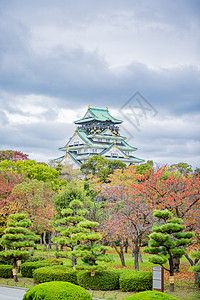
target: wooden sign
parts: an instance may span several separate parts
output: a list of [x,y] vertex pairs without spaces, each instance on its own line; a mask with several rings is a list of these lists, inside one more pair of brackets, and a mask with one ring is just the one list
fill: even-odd
[[160,292],[164,292],[164,271],[163,267],[161,267],[153,266],[153,290],[160,291]]

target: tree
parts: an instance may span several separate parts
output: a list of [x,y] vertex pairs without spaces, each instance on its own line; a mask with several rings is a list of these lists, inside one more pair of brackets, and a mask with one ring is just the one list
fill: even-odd
[[195,284],[199,284],[199,288],[200,286],[200,282],[198,282],[198,279],[200,271],[200,251],[194,251],[192,252],[192,256],[194,260],[193,262],[192,260],[191,267],[192,265],[191,269],[195,274]]
[[20,183],[24,180],[24,177],[18,174],[11,172],[8,170],[3,170],[5,171],[0,170],[0,236],[2,235],[6,225],[6,222],[8,214],[16,212],[16,208],[14,203],[12,201],[11,193],[14,187]]
[[0,153],[0,161],[5,160],[15,161],[16,162],[18,160],[25,161],[23,160],[28,160],[28,155],[23,153],[19,151],[5,150],[7,151],[1,150]]
[[30,220],[26,218],[26,214],[13,214],[9,216],[9,220],[7,224],[7,228],[4,230],[4,234],[0,240],[0,245],[6,249],[0,252],[0,257],[3,257],[7,261],[13,264],[13,274],[15,282],[19,281],[18,280],[16,271],[17,261],[24,261],[28,259],[30,255],[27,248],[35,246],[35,240],[37,239],[36,235],[29,230],[29,228],[32,224]]
[[120,212],[116,213],[112,212],[111,214],[109,211],[109,205],[106,205],[106,207],[104,213],[104,217],[101,219],[99,229],[102,235],[103,239],[103,240],[107,241],[115,250],[119,256],[121,263],[122,267],[125,267],[125,257],[124,252],[126,245],[127,240],[129,236],[128,228],[127,224],[124,219]]
[[[72,200],[66,209],[62,209],[61,212],[62,218],[55,221],[55,231],[59,233],[59,237],[54,237],[52,240],[63,247],[65,246],[65,247],[69,248],[71,253],[70,254],[67,250],[67,255],[72,257],[71,258],[72,262],[72,266],[75,267],[76,263],[76,260],[71,254],[78,242],[77,237],[81,236],[80,235],[80,234],[84,234],[85,230],[81,227],[79,226],[80,222],[85,221],[84,214],[85,216],[87,212],[88,211],[83,208],[83,203],[79,200]],[[63,257],[63,255],[62,251],[56,255],[59,256]]]
[[20,161],[22,160],[13,161],[9,160],[5,160],[0,162],[0,170],[8,170],[21,175],[25,176],[26,179],[36,179],[40,181],[49,182],[51,183],[52,187],[55,191],[60,190],[62,186],[67,184],[67,182],[58,178],[59,177],[59,173],[57,170],[42,163],[38,163],[33,160],[28,160]]
[[27,213],[26,214],[33,224],[32,229],[35,233],[40,234],[47,231],[51,229],[50,223],[53,215],[54,210],[53,199],[53,194],[55,193],[52,189],[49,183],[48,183],[34,179],[32,180],[23,182],[14,187],[11,194],[12,203],[15,207],[18,213],[19,212]]
[[91,275],[94,276],[95,272],[95,270],[100,270],[105,269],[105,266],[103,267],[98,264],[99,261],[111,261],[111,257],[109,255],[105,254],[105,251],[109,248],[98,243],[103,239],[101,234],[96,232],[97,230],[98,222],[94,222],[88,221],[87,220],[79,223],[79,226],[83,232],[84,233],[80,233],[74,234],[73,238],[80,243],[73,249],[72,254],[75,258],[81,258],[83,264],[79,266],[79,269],[84,269],[91,270]]
[[186,175],[192,172],[192,166],[186,163],[182,162],[181,162],[177,164],[172,164],[171,167],[173,169],[175,169],[179,171],[182,175]]
[[87,163],[81,165],[81,170],[87,177],[90,173],[91,174],[100,178],[102,182],[105,182],[108,175],[113,173],[115,169],[124,169],[126,168],[126,164],[118,160],[110,161],[105,158],[101,156],[95,155],[96,156],[92,156],[87,162]]
[[[139,261],[140,249],[142,240],[148,233],[152,225],[152,215],[150,210],[146,202],[131,195],[128,190],[123,190],[123,199],[121,199],[121,192],[119,189],[119,198],[117,199],[115,191],[115,197],[116,201],[112,203],[105,205],[106,209],[105,218],[101,222],[101,229],[104,237],[112,244],[119,255],[121,260],[122,266],[125,266],[123,250],[126,244],[130,246],[132,250],[134,257],[134,261],[135,269],[139,271]],[[116,245],[116,241],[119,245],[119,251]]]
[[75,182],[71,182],[66,186],[59,192],[54,196],[54,203],[57,216],[57,219],[62,217],[61,210],[69,207],[69,203],[74,200],[79,200],[82,202],[88,202],[90,201],[90,197],[87,196],[87,192],[84,189],[79,183]]
[[[170,291],[174,291],[174,273],[175,269],[174,264],[174,258],[179,258],[187,252],[183,247],[189,243],[191,238],[194,236],[194,232],[183,232],[186,226],[182,225],[183,220],[179,218],[173,218],[173,214],[169,210],[165,209],[166,210],[158,210],[154,211],[153,216],[159,221],[154,225],[152,229],[153,233],[150,234],[149,238],[150,238],[148,246],[145,251],[153,255],[149,260],[150,262],[161,265],[164,269],[170,273]],[[169,265],[169,269],[163,265],[168,261]]]

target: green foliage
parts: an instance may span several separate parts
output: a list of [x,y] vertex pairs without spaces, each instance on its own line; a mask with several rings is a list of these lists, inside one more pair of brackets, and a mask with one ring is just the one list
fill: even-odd
[[85,175],[89,175],[90,174],[95,175],[100,178],[101,181],[105,182],[107,178],[110,174],[113,174],[114,170],[119,169],[124,169],[126,168],[126,164],[118,160],[110,161],[103,157],[102,156],[94,155],[87,161],[87,163],[81,165],[81,170]]
[[119,288],[119,274],[118,276],[117,272],[111,271],[96,271],[94,276],[91,276],[91,272],[87,271],[81,271],[77,273],[77,281],[80,286],[94,290],[98,289],[101,290],[114,290]]
[[148,171],[149,176],[153,171],[153,161],[147,161],[147,163],[143,163],[136,166],[136,173],[139,174],[143,175],[147,174]]
[[136,271],[134,272],[126,273],[122,273],[122,274],[119,279],[120,289],[125,292],[136,291],[142,291],[151,290],[152,288],[152,272],[150,271]]
[[32,225],[31,220],[27,219],[25,214],[14,214],[9,216],[9,220],[7,224],[7,228],[4,230],[4,234],[1,238],[0,241],[0,245],[3,246],[6,250],[0,252],[0,256],[5,258],[8,262],[15,263],[15,265],[17,260],[27,260],[29,256],[28,247],[34,247],[35,245],[35,241],[37,238],[35,234],[31,232],[28,228]]
[[68,282],[54,281],[53,282],[49,282],[40,284],[33,287],[28,291],[26,293],[23,298],[23,300],[41,300],[39,299],[48,300],[53,300],[51,299],[58,300],[92,300],[92,296],[86,291],[81,287],[80,287]]
[[12,278],[12,266],[8,265],[0,265],[0,277],[5,278]]
[[54,266],[52,267],[44,267],[34,270],[33,274],[33,278],[35,283],[40,283],[54,281],[65,281],[77,284],[77,279],[76,275],[77,271],[66,267],[67,266]]
[[58,178],[59,176],[59,172],[55,169],[46,165],[45,163],[37,163],[36,161],[32,160],[23,160],[25,161],[19,160],[15,161],[7,160],[2,160],[4,161],[0,161],[0,169],[2,170],[6,170],[8,169],[12,171],[21,175],[25,175],[27,178],[32,179],[36,179],[39,181],[50,182],[53,190],[59,190],[62,186],[66,184],[67,182],[62,180]]
[[[194,236],[194,232],[183,232],[186,226],[181,225],[182,219],[177,218],[173,218],[173,214],[166,209],[162,211],[156,210],[153,215],[158,219],[158,224],[154,224],[152,229],[153,233],[148,237],[150,238],[148,246],[144,251],[150,254],[153,254],[153,256],[149,258],[149,261],[153,263],[158,264],[162,266],[168,271],[172,277],[174,273],[174,268],[173,259],[179,258],[186,253],[185,246],[189,243],[191,238]],[[167,269],[163,266],[167,261],[168,259],[170,269]]]
[[103,268],[99,265],[98,265],[97,261],[105,261],[107,262],[112,260],[112,259],[109,255],[105,254],[105,252],[108,248],[97,243],[102,239],[102,235],[100,233],[96,233],[96,228],[98,224],[97,222],[88,221],[84,221],[79,223],[80,228],[82,228],[83,232],[83,233],[74,235],[76,239],[76,240],[80,242],[80,244],[76,246],[72,252],[73,257],[77,258],[81,258],[82,262],[83,263],[79,266],[79,270],[80,268],[90,270],[99,270]]
[[33,262],[26,262],[22,264],[21,265],[20,270],[21,268],[21,273],[23,277],[32,278],[33,276],[33,271],[36,269],[48,266],[57,265],[61,265],[64,263],[60,260],[56,259],[47,259],[45,260]]
[[178,299],[164,293],[156,291],[146,291],[144,292],[140,292],[130,296],[127,298],[125,299],[128,300],[155,300],[153,299],[158,300],[178,300]]
[[171,165],[171,168],[174,169],[175,169],[181,173],[182,175],[186,175],[192,172],[192,166],[186,163],[182,162],[179,162],[181,163]]
[[58,219],[59,218],[63,215],[61,213],[62,209],[67,209],[65,208],[69,207],[69,203],[74,200],[78,200],[82,202],[82,203],[88,200],[89,202],[89,197],[88,197],[86,192],[83,187],[79,184],[74,182],[70,182],[66,187],[64,187],[62,191],[55,195],[54,202],[56,211],[58,215]]
[[[193,251],[192,253],[192,257],[196,259],[195,260],[196,264],[192,267],[191,268],[192,272],[200,273],[200,251]],[[200,276],[198,276],[198,283],[200,287]]]

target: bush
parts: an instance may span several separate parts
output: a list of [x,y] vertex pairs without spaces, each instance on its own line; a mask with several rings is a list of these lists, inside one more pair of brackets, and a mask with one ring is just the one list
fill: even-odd
[[122,274],[119,279],[119,283],[120,287],[121,290],[126,292],[131,291],[141,291],[152,290],[152,272],[150,271],[134,271],[136,272],[128,273],[122,273]]
[[0,265],[0,277],[5,278],[11,278],[13,277],[12,272],[12,266],[8,265]]
[[33,272],[34,270],[42,267],[56,265],[60,265],[64,263],[60,260],[56,259],[46,259],[42,261],[30,262],[28,262],[21,264],[20,268],[22,276],[25,277],[32,278],[33,276]]
[[68,282],[64,282],[56,281],[54,282],[49,282],[40,284],[33,287],[28,291],[26,293],[23,298],[23,300],[41,300],[39,299],[48,300],[53,300],[51,299],[58,300],[88,300],[92,300],[92,298],[90,294],[85,290],[81,287],[80,287]]
[[97,271],[95,272],[95,276],[91,276],[91,272],[89,271],[81,271],[77,273],[77,279],[78,285],[79,285],[85,288],[89,288],[93,290],[98,290],[96,289],[105,290],[114,290],[119,288],[119,274],[118,276],[117,272],[111,271]]
[[41,283],[53,281],[65,281],[77,284],[77,279],[76,275],[77,271],[66,267],[67,266],[54,266],[52,267],[44,267],[37,269],[33,271],[33,278],[35,283]]
[[32,256],[25,262],[31,262],[42,261],[46,259],[42,256]]
[[128,300],[152,300],[150,299],[155,300],[153,299],[162,300],[177,300],[177,298],[175,298],[169,295],[165,294],[161,292],[155,291],[144,291],[146,292],[141,292],[130,296],[127,298],[125,299]]

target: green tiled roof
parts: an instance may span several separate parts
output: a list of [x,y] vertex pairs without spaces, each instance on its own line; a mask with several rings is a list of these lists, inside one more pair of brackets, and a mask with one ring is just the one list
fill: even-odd
[[69,155],[76,164],[80,166],[81,164],[74,156],[70,151],[68,153]]
[[121,146],[123,150],[127,150],[131,151],[132,150],[133,151],[134,149],[134,151],[138,149],[135,147],[130,146],[124,139],[122,142],[124,146]]
[[87,118],[83,119],[85,118],[76,121],[73,123],[78,124],[83,123],[87,121],[88,122],[93,120],[100,121],[110,121],[116,124],[119,124],[123,122],[124,121],[115,118],[111,116],[108,110],[106,109],[89,108],[88,111],[92,116],[92,117]]

